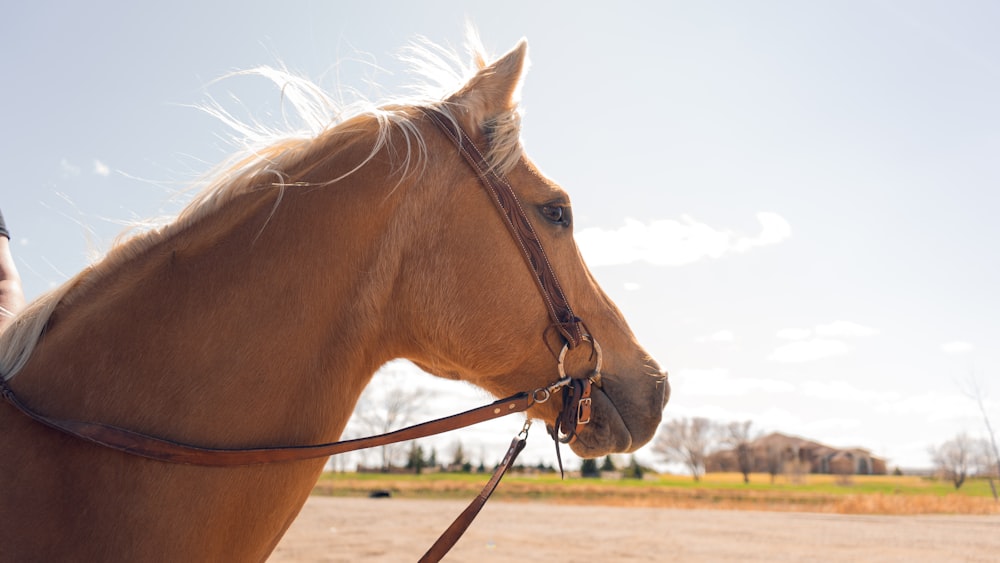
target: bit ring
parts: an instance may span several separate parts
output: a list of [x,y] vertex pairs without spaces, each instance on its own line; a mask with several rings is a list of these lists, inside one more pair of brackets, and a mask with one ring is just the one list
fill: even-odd
[[[584,335],[583,340],[590,342],[596,357],[595,367],[589,378],[594,385],[601,387],[601,372],[603,360],[602,351],[601,347],[595,339],[588,335]],[[558,363],[557,367],[560,380],[565,379],[568,377],[565,371],[564,361],[569,349],[569,344],[565,343],[558,357]]]

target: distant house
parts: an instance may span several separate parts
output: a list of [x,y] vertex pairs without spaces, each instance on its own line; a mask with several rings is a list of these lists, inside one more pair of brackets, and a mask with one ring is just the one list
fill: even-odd
[[[836,448],[803,438],[777,433],[773,433],[754,440],[750,446],[754,472],[779,473],[793,466],[803,473],[832,474],[848,475],[852,474],[863,475],[872,474],[883,475],[887,473],[885,459],[873,456],[869,450],[858,448]],[[706,472],[736,472],[740,470],[737,461],[737,453],[735,449],[717,451],[708,456],[705,463]]]

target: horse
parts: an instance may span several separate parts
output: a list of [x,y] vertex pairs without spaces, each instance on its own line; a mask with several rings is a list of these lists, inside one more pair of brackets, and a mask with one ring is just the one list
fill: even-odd
[[[509,183],[575,316],[587,331],[584,350],[601,346],[602,375],[593,391],[589,424],[582,426],[569,447],[584,458],[635,450],[652,438],[670,394],[666,373],[637,342],[624,317],[590,274],[574,241],[570,196],[526,157],[520,138],[519,89],[526,66],[527,43],[523,41],[492,63],[476,48],[467,79],[439,98],[376,105],[334,120],[313,136],[284,138],[246,154],[219,173],[172,222],[119,242],[102,259],[27,306],[0,335],[0,372],[9,391],[36,411],[55,418],[93,421],[206,448],[258,448],[281,444],[302,445],[338,439],[360,395],[379,367],[393,359],[406,358],[433,375],[470,382],[499,397],[546,386],[554,379],[560,332],[514,239],[439,121],[463,130],[484,150],[483,163]],[[265,561],[301,508],[324,467],[324,459],[232,467],[205,467],[152,460],[109,449],[44,427],[5,403],[0,406],[0,520],[3,524],[0,561]],[[588,378],[594,353],[571,351],[559,366],[571,378]],[[527,415],[554,427],[561,413],[557,400],[534,404]]]

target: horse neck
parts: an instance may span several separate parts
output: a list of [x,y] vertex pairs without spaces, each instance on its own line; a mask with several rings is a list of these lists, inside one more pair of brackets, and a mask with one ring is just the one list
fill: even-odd
[[385,242],[389,213],[372,215],[372,208],[392,205],[391,191],[364,185],[367,179],[383,177],[385,172],[370,171],[335,186],[316,189],[261,189],[235,197],[228,204],[140,251],[137,255],[100,265],[57,309],[42,341],[14,384],[51,415],[95,420],[210,446],[239,447],[332,440],[340,435],[360,393],[377,367],[392,357],[385,342],[382,318],[394,261]]

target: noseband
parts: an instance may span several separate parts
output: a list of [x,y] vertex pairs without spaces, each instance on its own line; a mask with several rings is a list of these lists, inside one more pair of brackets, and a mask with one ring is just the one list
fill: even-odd
[[[437,109],[422,108],[423,112],[454,144],[476,174],[519,247],[544,300],[554,329],[562,336],[564,342],[557,359],[558,379],[553,383],[529,392],[523,392],[459,414],[371,437],[322,444],[241,449],[205,448],[164,439],[101,423],[56,419],[37,412],[18,398],[6,380],[0,377],[0,395],[16,409],[37,423],[91,443],[128,454],[164,462],[205,466],[242,466],[312,459],[429,436],[527,410],[537,404],[545,403],[557,392],[562,392],[563,406],[550,433],[556,441],[557,456],[559,443],[572,443],[591,418],[593,385],[601,386],[602,351],[600,346],[590,334],[582,320],[574,314],[537,235],[506,177],[489,166],[481,150],[457,122]],[[525,445],[530,422],[529,418],[483,490],[422,557],[420,561],[437,561],[447,553],[468,527]],[[596,369],[587,377],[574,378],[566,374],[565,363],[567,353],[588,342]]]

